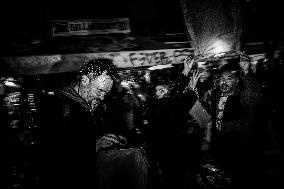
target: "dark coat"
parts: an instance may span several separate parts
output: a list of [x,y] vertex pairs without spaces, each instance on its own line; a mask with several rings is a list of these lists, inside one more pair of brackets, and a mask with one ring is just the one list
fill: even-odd
[[[223,124],[227,122],[230,122],[239,121],[243,119],[245,119],[246,115],[245,116],[245,111],[240,101],[240,93],[229,96],[226,102],[226,103],[223,115],[222,122]],[[220,98],[220,94],[218,93],[216,94],[212,95],[212,117],[213,123],[216,123],[216,117],[217,105]],[[225,131],[229,131],[231,129],[229,128],[225,128],[224,127]]]
[[169,97],[161,98],[162,99],[152,98],[150,101],[148,111],[148,117],[151,129],[157,136],[166,138],[171,137],[177,136],[182,133],[186,132],[189,121],[193,119],[189,114],[190,110],[196,101],[197,99],[195,92],[188,90],[187,92],[183,92],[188,82],[188,78],[184,76],[180,76],[175,82],[176,82],[173,88]]
[[150,137],[150,141],[149,143],[151,151],[150,152],[151,157],[158,162],[163,174],[164,183],[167,188],[181,187],[188,172],[192,167],[196,166],[199,157],[199,138],[193,129],[198,129],[198,126],[192,122],[192,118],[189,113],[190,110],[196,101],[197,99],[195,92],[189,90],[184,93],[185,86],[188,84],[188,78],[181,76],[176,81],[174,88],[173,88],[169,97],[158,99],[152,99],[148,111],[148,115],[150,131],[149,133]]
[[[240,79],[239,85],[236,93],[228,97],[225,107],[222,121],[224,126],[222,133],[233,131],[238,132],[243,136],[246,143],[251,142],[251,136],[255,125],[255,112],[257,107],[261,100],[261,96],[260,85],[255,75],[249,72],[246,76],[242,76]],[[212,91],[211,96],[211,108],[213,124],[217,123],[216,122],[216,112],[217,104],[220,98],[221,92],[217,87],[216,89]]]
[[252,139],[254,122],[254,111],[261,98],[260,87],[253,75],[249,74],[241,79],[243,88],[227,98],[222,120],[222,130],[220,131],[216,129],[216,108],[221,94],[219,90],[212,91],[212,97],[211,95],[212,104],[211,108],[214,127],[212,133],[212,152],[218,163],[228,173],[232,175],[235,184],[239,184],[245,180],[244,178],[250,174],[251,168],[251,159],[253,158],[252,149]]
[[55,188],[62,187],[60,188],[79,187],[84,188],[95,186],[96,170],[96,157],[95,153],[96,139],[103,134],[106,133],[124,134],[125,131],[122,122],[123,118],[122,114],[125,112],[126,108],[115,99],[109,100],[93,112],[91,112],[85,101],[79,96],[71,86],[62,86],[56,90],[54,96],[48,96],[46,95],[41,98],[40,109],[40,116],[42,160],[43,173],[41,179],[43,187]]

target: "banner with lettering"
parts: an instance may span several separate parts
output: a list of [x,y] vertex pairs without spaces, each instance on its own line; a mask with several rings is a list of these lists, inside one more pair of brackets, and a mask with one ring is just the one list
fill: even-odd
[[107,57],[112,59],[115,65],[121,68],[149,66],[171,64],[176,64],[183,63],[183,60],[188,56],[193,54],[193,48],[184,48],[182,49],[169,49],[155,50],[133,51],[108,52],[104,53],[91,53],[73,54],[51,55],[34,55],[30,56],[10,57],[3,57],[2,60],[7,70],[7,73],[23,75],[48,74],[77,71],[83,63],[91,59],[98,57]]
[[93,19],[71,20],[53,20],[52,23],[52,36],[63,36],[82,35],[102,34],[119,33],[131,33],[129,19],[127,18],[116,18],[114,19]]

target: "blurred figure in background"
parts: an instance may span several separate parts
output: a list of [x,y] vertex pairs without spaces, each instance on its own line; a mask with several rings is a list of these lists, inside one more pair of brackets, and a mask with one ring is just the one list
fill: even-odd
[[283,90],[284,82],[284,50],[279,47],[273,51],[273,52],[269,58],[268,56],[268,58],[270,65],[271,78],[269,84],[269,91],[271,100],[272,132],[275,133],[276,141],[280,146],[281,152],[282,153],[284,153],[284,130],[282,122],[282,117],[284,110],[284,97],[283,99],[284,94]]
[[260,81],[255,73],[253,73],[252,66],[251,58],[247,55],[245,53],[241,53],[243,54],[240,54],[240,60],[239,64],[241,69],[240,76],[241,84],[240,88],[241,92],[241,102],[249,121],[248,125],[250,125],[250,129],[249,134],[250,132],[249,140],[250,138],[249,144],[255,147],[253,148],[259,150],[260,150],[260,144],[263,138],[263,132],[265,128],[263,124],[263,121],[259,119],[259,117],[263,112],[262,100],[263,96],[262,94]]
[[199,165],[201,144],[204,130],[199,126],[197,121],[193,119],[189,112],[198,100],[199,96],[196,86],[199,80],[200,74],[199,69],[193,69],[194,62],[192,58],[189,58],[184,61],[184,71],[170,84],[159,84],[153,87],[151,98],[149,104],[148,115],[150,131],[149,130],[150,138],[150,154],[152,158],[157,165],[158,173],[160,170],[161,182],[162,188],[185,188],[186,177],[189,172]]
[[127,123],[128,132],[127,133],[128,142],[134,146],[137,145],[141,145],[144,141],[143,137],[144,133],[143,122],[143,118],[144,104],[146,100],[146,96],[141,89],[141,85],[139,85],[139,83],[129,76],[126,80],[125,78],[121,83],[121,86],[123,95],[122,100],[123,98],[124,103],[128,105],[128,110],[125,119]]
[[[0,123],[1,127],[0,129],[1,137],[0,135],[1,140],[0,140],[2,144],[7,145],[8,138],[9,138],[7,134],[8,128],[7,110],[5,106],[4,105],[4,98],[6,95],[6,88],[3,81],[5,80],[1,78],[0,79]],[[4,155],[1,165],[3,168],[0,174],[4,176],[3,179],[4,182],[1,182],[0,187],[3,188],[8,187],[10,183],[9,182],[7,179],[9,178],[9,173],[5,170],[8,170],[9,166],[7,164],[8,160],[10,159],[8,154],[9,150],[8,151],[7,146],[3,152],[2,150],[2,152]]]

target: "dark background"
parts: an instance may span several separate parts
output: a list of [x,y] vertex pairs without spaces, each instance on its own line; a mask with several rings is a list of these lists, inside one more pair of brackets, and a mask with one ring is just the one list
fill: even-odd
[[[11,1],[1,6],[0,16],[1,24],[1,42],[8,42],[20,40],[42,38],[48,36],[50,20],[55,19],[76,19],[128,17],[130,18],[131,27],[133,34],[146,35],[158,35],[168,33],[185,33],[182,13],[181,12],[179,0],[118,0],[68,1],[61,1],[40,1],[31,3]],[[280,1],[274,0],[265,1],[255,0],[240,0],[242,6],[243,18],[243,34],[245,41],[258,40],[265,40],[269,39],[278,40],[284,32],[282,25],[283,11]]]

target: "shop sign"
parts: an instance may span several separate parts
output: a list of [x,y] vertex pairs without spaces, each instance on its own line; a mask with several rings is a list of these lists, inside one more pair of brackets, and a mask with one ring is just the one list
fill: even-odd
[[63,36],[82,35],[102,34],[119,33],[130,33],[130,26],[129,19],[127,18],[117,18],[113,19],[95,19],[73,20],[53,20],[52,23],[52,36]]

